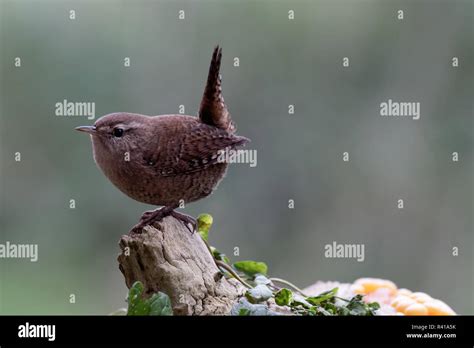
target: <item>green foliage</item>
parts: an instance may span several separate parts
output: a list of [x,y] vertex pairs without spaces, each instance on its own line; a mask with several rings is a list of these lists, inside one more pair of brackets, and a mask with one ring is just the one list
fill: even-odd
[[281,288],[275,295],[275,301],[277,305],[284,306],[290,306],[293,302],[294,300],[292,291],[288,289],[284,288]]
[[212,226],[213,220],[212,216],[209,214],[200,214],[197,219],[197,231],[206,242],[208,241],[208,237],[211,226]]
[[330,299],[336,296],[337,292],[338,292],[338,288],[336,287],[331,290],[324,292],[317,296],[313,297],[308,297],[307,296],[306,301],[313,305],[318,305],[322,302]]
[[230,260],[225,254],[220,252],[220,251],[215,248],[211,246],[210,248],[213,256],[216,260],[222,261],[229,265],[231,264]]
[[[245,297],[241,298],[232,308],[231,314],[243,316],[252,315],[281,315],[271,310],[265,302],[273,298],[277,305],[288,307],[295,315],[344,316],[372,316],[380,307],[378,303],[366,303],[361,294],[348,299],[337,297],[338,287],[314,296],[306,296],[295,286],[285,280],[267,277],[268,268],[265,263],[250,260],[234,262],[233,267],[238,273],[241,282],[249,288],[245,293]],[[208,214],[201,214],[198,219],[198,230],[202,238],[207,242],[213,217]],[[227,256],[211,246],[210,249],[213,256],[216,260],[223,261],[230,266],[231,262]],[[272,279],[276,282],[284,283],[295,290],[295,292],[287,288],[279,288],[273,283]],[[222,267],[224,272],[231,274]]]
[[251,277],[256,275],[259,274],[266,275],[267,273],[268,268],[266,264],[262,262],[259,262],[247,260],[248,261],[239,261],[234,263],[233,266],[236,270],[240,271]]
[[128,300],[128,308],[127,315],[134,316],[160,315],[167,316],[173,315],[171,304],[169,297],[165,294],[161,292],[156,293],[152,295],[149,299],[144,299],[142,295],[143,295],[144,286],[140,281],[136,281],[132,286],[129,291]]
[[346,307],[350,312],[349,315],[374,315],[376,310],[380,309],[380,305],[376,302],[369,303],[365,303],[363,300],[362,302],[363,296],[359,294],[359,295],[354,296],[348,303]]
[[[277,302],[277,295],[281,303],[290,307],[295,314],[304,315],[337,316],[373,316],[380,307],[378,303],[366,303],[363,299],[363,295],[357,295],[348,300],[343,298],[337,297],[338,288],[335,288],[328,291],[324,292],[317,296],[304,298],[292,301],[286,301],[286,297],[291,297],[292,293],[291,290],[286,289],[282,289],[276,294],[275,299]],[[285,290],[284,294],[278,294],[284,290]]]
[[251,312],[248,308],[240,308],[238,312],[238,315],[241,316],[249,316]]
[[172,316],[173,314],[171,303],[169,297],[165,293],[159,292],[154,294],[153,294],[151,298],[148,300],[150,304],[150,310],[149,315]]

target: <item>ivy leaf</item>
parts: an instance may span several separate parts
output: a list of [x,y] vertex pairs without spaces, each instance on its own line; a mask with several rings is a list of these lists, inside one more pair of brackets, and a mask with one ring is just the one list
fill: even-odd
[[322,304],[320,303],[335,297],[338,291],[338,289],[337,287],[333,289],[322,293],[320,295],[313,297],[308,297],[306,298],[307,302],[308,302],[313,305],[317,305]]
[[213,217],[209,214],[200,214],[197,219],[197,230],[201,237],[207,242],[208,240],[209,231],[211,227],[213,222]]
[[373,313],[376,313],[374,312],[380,309],[380,304],[376,302],[370,302],[372,303],[368,303],[368,305],[367,305],[372,312],[373,310]]
[[137,281],[132,286],[129,291],[128,300],[128,308],[127,315],[148,315],[149,311],[149,307],[146,302],[142,299],[142,295],[144,287],[141,282]]
[[277,305],[282,306],[290,306],[293,302],[294,301],[293,292],[290,290],[285,288],[281,288],[275,295],[275,301]]
[[172,316],[173,314],[170,298],[165,294],[161,292],[160,292],[153,294],[153,295],[148,301],[150,305],[150,310],[149,315],[166,316]]
[[250,303],[254,304],[266,301],[267,300],[273,296],[272,292],[266,285],[260,284],[255,287],[246,291],[245,296]]
[[128,308],[127,315],[132,316],[160,315],[173,315],[171,304],[169,297],[165,294],[161,292],[154,293],[149,299],[144,299],[142,295],[143,295],[144,286],[140,281],[136,281],[131,287],[129,291],[128,300]]
[[239,261],[234,263],[233,265],[237,270],[242,272],[251,277],[255,276],[257,274],[261,274],[266,275],[268,270],[268,268],[266,264],[262,262],[251,261],[249,260],[247,261]]
[[376,309],[377,311],[380,307],[380,306],[377,302],[373,302],[368,304],[363,301],[363,296],[359,294],[359,295],[354,296],[348,303],[346,307],[350,312],[350,315],[361,316],[370,316],[375,315]]

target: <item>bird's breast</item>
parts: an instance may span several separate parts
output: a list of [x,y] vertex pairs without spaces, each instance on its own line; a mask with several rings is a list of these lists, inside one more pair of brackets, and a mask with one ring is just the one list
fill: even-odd
[[170,169],[168,168],[161,168],[158,164],[152,163],[148,163],[146,159],[134,157],[131,152],[128,162],[125,157],[119,158],[108,154],[98,146],[94,146],[94,159],[97,165],[108,179],[121,191],[134,200],[148,204],[163,206],[196,201],[209,195],[213,191],[224,176],[228,165],[224,163],[218,163],[196,172],[173,175],[162,172]]

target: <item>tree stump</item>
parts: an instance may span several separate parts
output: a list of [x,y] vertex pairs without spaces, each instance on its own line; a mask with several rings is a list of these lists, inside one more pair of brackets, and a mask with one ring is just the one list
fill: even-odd
[[235,279],[226,279],[217,267],[213,258],[204,242],[198,233],[191,234],[181,221],[169,216],[151,226],[146,226],[138,233],[122,236],[119,244],[122,252],[118,257],[119,267],[125,278],[126,285],[129,289],[135,281],[141,281],[144,285],[144,293],[147,298],[157,291],[165,292],[170,298],[175,315],[224,315],[229,314],[233,305],[245,292],[245,288]]

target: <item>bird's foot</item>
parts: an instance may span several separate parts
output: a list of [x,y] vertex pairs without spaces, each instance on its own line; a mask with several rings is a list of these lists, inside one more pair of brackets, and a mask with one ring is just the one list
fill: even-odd
[[178,212],[174,210],[169,214],[178,220],[182,221],[191,234],[194,234],[197,228],[197,222],[195,218],[189,215]]
[[141,217],[139,223],[137,224],[131,229],[130,234],[137,233],[141,233],[142,230],[145,226],[153,224],[155,222],[161,221],[164,217],[171,215],[173,211],[171,207],[162,207],[162,208],[154,210],[144,212]]

